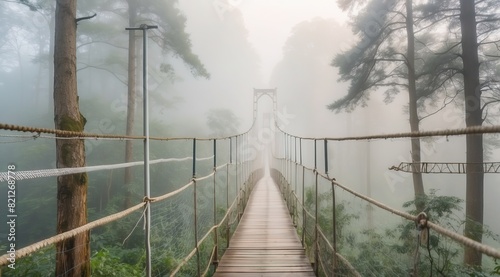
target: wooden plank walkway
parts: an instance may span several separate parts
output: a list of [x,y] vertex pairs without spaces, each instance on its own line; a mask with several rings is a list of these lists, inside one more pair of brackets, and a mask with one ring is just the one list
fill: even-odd
[[282,276],[299,277],[311,277],[315,275],[299,239],[285,204],[277,187],[268,173],[255,186],[241,220],[230,242],[229,246],[219,264],[214,277],[226,277],[230,276],[245,277],[251,276],[274,277]]

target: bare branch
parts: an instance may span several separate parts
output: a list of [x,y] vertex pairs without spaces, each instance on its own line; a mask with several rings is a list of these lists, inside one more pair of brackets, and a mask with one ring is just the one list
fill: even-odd
[[108,69],[102,67],[85,64],[85,66],[81,68],[78,68],[77,71],[84,70],[90,68],[101,70],[105,71],[111,74],[120,82],[126,86],[129,84],[126,81],[122,80],[120,76],[114,72]]
[[428,114],[424,116],[419,119],[420,122],[429,117],[436,114],[441,111],[446,107],[453,102],[454,102],[455,98],[460,94],[458,93],[460,92],[456,91],[455,95],[453,95],[449,101],[446,101],[447,97],[444,99],[443,98],[443,103],[441,107],[435,111]]
[[106,44],[119,49],[128,50],[128,48],[126,47],[121,46],[110,43],[106,41],[92,41],[90,42],[82,43],[77,46],[77,49],[84,46],[93,44],[95,43],[99,43]]
[[[488,18],[483,20],[479,20],[477,21],[478,25],[480,23],[487,23],[496,22],[500,22],[500,18]],[[476,15],[479,16],[481,15]]]
[[97,15],[95,12],[94,14],[90,16],[82,17],[75,19],[75,21],[78,25],[78,22],[82,20],[86,20],[91,19],[97,16]]
[[500,41],[500,40],[496,40],[496,41],[483,42],[479,44],[482,45],[494,44],[498,46],[498,44]]
[[499,103],[500,103],[500,99],[496,99],[494,100],[483,103],[485,104],[482,106],[483,111],[488,105],[492,104]]
[[375,62],[379,61],[390,62],[405,62],[408,60],[400,59],[396,59],[384,58],[380,58],[378,59],[374,59]]

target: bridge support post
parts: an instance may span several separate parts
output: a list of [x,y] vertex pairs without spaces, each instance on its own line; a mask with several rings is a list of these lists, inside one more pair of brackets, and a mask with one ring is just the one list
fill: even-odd
[[[143,30],[143,134],[145,138],[144,141],[144,194],[146,199],[150,199],[150,177],[149,154],[149,144],[150,140],[149,135],[149,104],[148,85],[147,44],[147,29],[156,29],[158,26],[143,24],[138,27],[130,27],[125,30]],[[151,264],[151,247],[150,242],[151,216],[150,201],[146,201],[145,220],[145,237],[146,259],[146,276],[150,277],[152,273]]]
[[298,223],[297,222],[297,204],[298,198],[297,200],[298,194],[297,196],[298,185],[297,181],[298,177],[298,171],[297,152],[297,137],[295,137],[294,140],[294,151],[295,175],[294,181],[295,193],[294,201],[293,214],[293,218],[292,216],[294,227],[297,227]]
[[305,168],[303,165],[302,170],[302,222],[302,234],[301,238],[302,244],[304,247],[306,244],[305,240],[306,224],[307,223],[306,216],[304,201],[305,197]]
[[194,214],[194,239],[196,252],[197,260],[197,276],[201,276],[200,257],[199,249],[198,244],[198,231],[197,224],[198,226],[197,213],[197,192],[196,171],[196,139],[197,138],[193,139],[193,150],[192,171],[193,188]]
[[[217,162],[217,141],[215,138],[213,141],[213,173],[214,171],[213,180],[213,210],[214,222],[214,226],[217,226],[217,194],[216,188],[217,184],[216,180]],[[214,249],[213,264],[217,269],[218,261],[218,227],[215,227],[214,232],[214,245],[215,245]]]
[[[229,141],[229,163],[227,167],[226,168],[226,211],[228,211],[230,206],[229,199],[230,199],[229,186],[229,166],[232,165],[233,161],[232,156],[232,139],[230,136]],[[230,226],[229,224],[230,220],[227,220],[226,225],[226,248],[229,248],[230,238]]]
[[[229,164],[226,168],[226,211],[228,211],[230,206],[229,201],[230,197],[229,196]],[[226,248],[229,248],[230,236],[230,228],[229,224],[230,220],[228,219],[226,222]],[[231,160],[230,163],[232,162]]]
[[333,181],[332,181],[331,185],[332,193],[332,234],[333,238],[332,242],[333,246],[333,255],[332,259],[333,267],[333,272],[334,276],[337,269],[337,255],[336,228],[336,202],[335,185]]
[[238,154],[238,136],[236,136],[235,139],[235,175],[236,185],[237,209],[238,223],[240,222],[242,214],[241,205],[241,186],[238,169],[238,163],[239,159]]
[[299,143],[300,159],[300,163],[302,167],[302,197],[301,201],[302,205],[302,235],[301,237],[302,245],[305,246],[305,241],[306,221],[306,216],[304,202],[305,204],[304,198],[305,200],[305,168],[303,164],[302,163],[302,138],[300,138]]
[[[332,194],[332,248],[333,246],[332,265],[333,267],[332,270],[334,276],[337,266],[337,260],[336,255],[337,251],[336,234],[336,205],[335,184],[332,178],[331,184]],[[324,138],[324,158],[325,170],[326,176],[329,176],[328,155],[328,140]]]
[[314,162],[315,184],[315,226],[314,247],[314,270],[317,276],[319,275],[318,269],[319,261],[319,251],[318,230],[318,181],[317,160],[317,141],[315,138],[314,143]]

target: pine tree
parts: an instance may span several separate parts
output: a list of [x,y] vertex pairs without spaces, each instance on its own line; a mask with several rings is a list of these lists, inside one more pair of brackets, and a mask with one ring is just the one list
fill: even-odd
[[[408,92],[410,130],[418,133],[420,121],[418,113],[418,104],[421,97],[418,93],[417,84],[417,75],[415,61],[415,38],[413,8],[413,0],[400,1],[390,0],[373,0],[365,4],[363,1],[340,1],[338,5],[345,10],[363,7],[354,19],[353,24],[353,30],[360,38],[359,43],[349,50],[336,56],[331,65],[338,67],[342,81],[351,82],[347,95],[327,107],[332,110],[351,110],[358,105],[365,105],[368,98],[369,92],[384,88],[389,102],[393,97],[393,95],[403,90]],[[411,155],[415,168],[412,174],[415,198],[422,199],[425,194],[422,175],[418,170],[421,161],[420,138],[411,138]],[[422,211],[425,207],[421,201],[416,201],[417,210]],[[401,37],[406,37],[406,43],[401,43]]]

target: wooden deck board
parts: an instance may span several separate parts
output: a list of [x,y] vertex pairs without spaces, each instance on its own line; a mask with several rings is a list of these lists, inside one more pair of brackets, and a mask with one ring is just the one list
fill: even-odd
[[242,218],[232,238],[229,246],[221,260],[214,275],[216,277],[236,276],[241,277],[259,276],[266,277],[288,276],[293,277],[310,277],[315,276],[311,265],[299,240],[287,209],[275,184],[269,176],[266,176],[256,184]]

